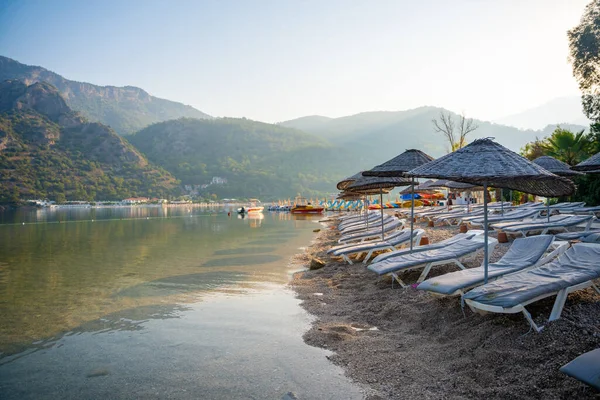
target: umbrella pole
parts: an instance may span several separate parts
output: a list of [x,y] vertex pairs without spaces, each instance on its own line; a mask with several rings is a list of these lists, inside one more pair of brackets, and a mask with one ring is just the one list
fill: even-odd
[[487,182],[484,182],[483,186],[484,190],[484,284],[487,284],[488,280],[488,226],[487,203]]
[[550,208],[549,197],[547,197],[547,222],[550,222]]
[[414,222],[414,177],[412,177],[411,180],[411,219],[410,224],[411,222],[410,243],[410,252],[412,252],[413,248],[413,242]]
[[381,219],[381,239],[383,242],[384,238],[384,216],[382,198],[382,189],[380,186],[380,201]]
[[500,196],[501,208],[501,214],[503,217],[504,213],[504,209],[503,204],[504,204],[503,197],[503,189],[501,188]]

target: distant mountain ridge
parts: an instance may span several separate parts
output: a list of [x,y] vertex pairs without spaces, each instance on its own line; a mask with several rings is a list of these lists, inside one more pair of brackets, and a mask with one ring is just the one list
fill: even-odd
[[18,79],[28,84],[42,81],[47,82],[56,87],[72,109],[80,112],[91,121],[100,122],[111,127],[118,133],[122,135],[130,134],[154,123],[183,117],[204,119],[212,117],[190,106],[152,96],[142,89],[131,86],[120,87],[110,86],[99,86],[88,83],[72,81],[41,67],[26,65],[6,57],[0,56],[0,82],[9,79]]
[[[338,118],[322,119],[312,119],[308,125],[306,117],[295,120],[281,122],[280,125],[299,129],[303,128],[307,132],[326,139],[353,152],[360,148],[357,156],[366,162],[378,159],[381,163],[409,148],[421,149],[435,158],[447,153],[448,145],[445,137],[441,133],[434,131],[432,120],[438,118],[441,112],[450,112],[442,108],[430,106],[426,106],[403,111],[383,111],[367,112]],[[479,128],[467,136],[468,141],[483,137],[493,137],[500,143],[514,151],[519,151],[525,144],[541,135],[542,131],[522,130],[512,127],[474,119]],[[460,117],[456,113],[451,113],[455,121]],[[310,129],[305,128],[310,124]]]
[[38,82],[28,86],[20,80],[8,80],[0,83],[0,203],[15,202],[19,199],[48,198],[55,200],[118,200],[135,195],[166,196],[177,186],[176,180],[169,174],[150,163],[134,147],[108,127],[99,123],[89,122],[80,114],[70,109],[56,88],[45,82]]
[[519,113],[493,120],[496,123],[516,127],[522,129],[529,129],[540,130],[549,124],[554,125],[574,125],[589,126],[590,122],[583,113],[580,96],[563,96],[547,102],[541,105]]

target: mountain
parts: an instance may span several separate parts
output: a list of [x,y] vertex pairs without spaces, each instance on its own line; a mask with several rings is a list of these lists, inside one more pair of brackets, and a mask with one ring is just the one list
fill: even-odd
[[211,120],[181,119],[154,124],[127,138],[151,161],[163,167],[187,185],[208,185],[216,177],[227,179],[227,183],[212,184],[200,191],[205,196],[216,193],[219,197],[256,197],[268,200],[293,196],[299,193],[308,196],[334,191],[336,182],[347,175],[355,173],[356,163],[344,152],[326,141],[295,129],[243,119],[223,118]]
[[512,126],[523,129],[533,129],[537,130],[542,129],[549,124],[554,125],[568,125],[566,124],[589,126],[590,122],[585,116],[582,111],[581,98],[578,96],[567,96],[557,98],[537,107],[512,115],[495,120],[495,123]]
[[[365,165],[369,168],[380,163],[384,162],[407,149],[414,148],[422,150],[434,157],[438,157],[446,153],[448,149],[448,144],[444,136],[434,130],[432,120],[438,118],[441,112],[450,112],[442,108],[426,106],[404,111],[389,111],[367,112],[339,118],[322,119],[320,123],[313,120],[312,127],[306,131],[315,135],[329,140],[353,156],[358,164]],[[498,142],[514,151],[519,151],[526,143],[535,139],[536,135],[540,135],[540,131],[524,130],[480,120],[474,120],[479,127],[467,136],[468,141],[483,137],[494,137]],[[281,126],[299,128],[298,120],[280,122]],[[459,117],[456,113],[450,113],[456,122]],[[301,123],[305,120],[300,118]]]
[[25,65],[9,58],[0,56],[0,82],[9,79],[18,79],[29,85],[36,82],[47,82],[56,87],[60,92],[70,108],[81,113],[91,121],[100,122],[111,127],[118,133],[122,135],[130,134],[154,123],[183,117],[194,118],[213,118],[208,115],[190,106],[152,96],[140,88],[129,86],[124,87],[102,86],[68,80],[57,74],[41,67]]
[[71,110],[56,88],[45,82],[37,82],[29,86],[18,80],[10,80],[0,83],[0,203],[15,202],[19,199],[48,198],[55,200],[90,200],[95,199],[118,200],[132,196],[165,196],[176,187],[177,182],[171,175],[151,164],[130,144],[108,127],[99,123],[90,123],[80,114]]

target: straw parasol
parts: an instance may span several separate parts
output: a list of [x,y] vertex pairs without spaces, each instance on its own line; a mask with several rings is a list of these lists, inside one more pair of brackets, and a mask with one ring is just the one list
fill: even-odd
[[337,189],[342,191],[347,189],[347,187],[353,183],[358,179],[362,177],[362,171],[337,183]]
[[[426,164],[434,159],[432,157],[421,151],[416,149],[409,149],[390,160],[367,171],[362,172],[364,176],[372,176],[387,177],[391,176],[402,177],[406,176],[406,172],[411,170],[419,166]],[[411,238],[414,231],[414,178],[411,178]],[[410,251],[412,252],[413,246],[413,242],[411,239],[410,244]]]
[[540,166],[546,170],[556,175],[565,176],[569,176],[584,175],[580,172],[572,170],[569,165],[553,157],[549,156],[542,156],[533,160],[532,162]]
[[[583,173],[576,171],[572,170],[568,164],[561,161],[553,157],[549,156],[542,156],[533,160],[532,162],[542,167],[548,171],[556,175],[568,177],[573,177],[579,175],[583,175]],[[547,197],[547,221],[551,220],[550,219],[550,201]]]
[[[566,178],[555,175],[495,142],[489,138],[475,140],[467,146],[420,167],[414,169],[408,172],[409,176],[437,178],[482,185],[485,192],[489,186],[506,188],[544,196],[558,196],[571,194],[575,188],[573,182]],[[487,284],[488,268],[488,234],[487,211],[487,196],[484,196],[484,228],[485,232],[484,263],[484,279]]]
[[397,186],[405,186],[410,184],[410,181],[404,178],[396,177],[369,177],[363,176],[347,187],[347,190],[355,192],[365,193],[374,190],[378,190],[380,197],[380,202],[382,226],[382,240],[384,240],[383,211],[383,190],[386,189],[390,190]]
[[600,172],[600,152],[587,159],[573,167],[571,167],[575,170],[591,173],[596,173]]

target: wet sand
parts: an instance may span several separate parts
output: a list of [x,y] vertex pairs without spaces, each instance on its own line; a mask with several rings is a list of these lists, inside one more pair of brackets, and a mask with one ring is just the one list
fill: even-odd
[[[326,254],[326,250],[337,241],[339,234],[329,226],[318,234],[313,245],[297,258],[308,265],[313,256],[327,262],[322,269],[297,273],[291,284],[304,308],[316,317],[311,329],[303,336],[306,343],[335,352],[329,360],[345,369],[347,375],[359,383],[369,385],[376,392],[367,399],[410,398],[440,399],[479,398],[529,398],[534,399],[597,398],[597,393],[592,388],[559,372],[559,368],[577,356],[600,346],[600,298],[591,288],[570,294],[560,320],[547,323],[554,300],[554,296],[527,307],[537,324],[546,326],[541,333],[532,332],[521,314],[490,314],[482,316],[461,308],[459,298],[438,298],[413,288],[402,289],[397,283],[392,289],[390,277],[378,277],[361,263],[350,265]],[[432,244],[459,232],[457,226],[428,228],[425,223],[416,223],[416,227],[425,229]],[[433,267],[430,277],[457,270],[455,265]],[[497,261],[509,247],[509,243],[497,245],[490,261]],[[414,283],[420,274],[419,270],[403,274],[401,278],[408,283]],[[464,263],[467,268],[479,266],[484,255],[479,255]]]

